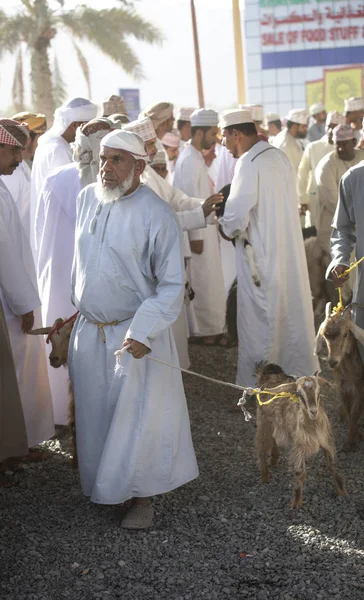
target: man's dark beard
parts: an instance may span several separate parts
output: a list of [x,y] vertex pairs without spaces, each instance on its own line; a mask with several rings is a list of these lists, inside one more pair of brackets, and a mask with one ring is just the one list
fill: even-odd
[[307,137],[307,133],[297,132],[297,136],[295,136],[299,139],[305,139]]
[[205,136],[205,132],[204,134],[201,143],[201,145],[202,149],[206,150],[210,150],[213,145],[213,142],[208,143],[206,140]]

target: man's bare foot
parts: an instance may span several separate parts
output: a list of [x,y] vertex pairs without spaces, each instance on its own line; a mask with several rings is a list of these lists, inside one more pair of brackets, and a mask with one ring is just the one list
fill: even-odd
[[154,514],[154,510],[150,502],[150,498],[134,498],[132,503],[125,516],[121,523],[121,527],[128,529],[144,529],[148,528],[152,526]]

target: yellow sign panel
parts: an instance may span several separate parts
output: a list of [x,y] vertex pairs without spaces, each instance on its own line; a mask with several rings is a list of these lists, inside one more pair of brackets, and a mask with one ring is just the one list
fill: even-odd
[[363,75],[361,66],[351,67],[333,70],[325,69],[324,72],[324,102],[327,111],[334,111],[344,112],[344,100],[350,97],[359,97],[363,95]]
[[312,105],[318,103],[323,103],[324,87],[324,83],[322,79],[320,80],[310,81],[306,82],[306,101],[308,109]]

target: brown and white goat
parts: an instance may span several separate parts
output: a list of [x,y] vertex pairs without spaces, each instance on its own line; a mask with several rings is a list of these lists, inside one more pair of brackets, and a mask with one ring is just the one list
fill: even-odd
[[[297,401],[284,397],[278,398],[266,405],[258,406],[257,417],[256,446],[260,464],[262,481],[268,484],[270,477],[268,466],[268,458],[270,454],[270,465],[275,466],[280,456],[279,447],[291,447],[290,461],[296,476],[296,484],[294,496],[290,505],[294,508],[301,508],[303,501],[303,484],[306,477],[306,460],[322,449],[328,469],[333,477],[335,490],[338,495],[347,495],[342,478],[335,470],[335,447],[333,435],[330,423],[326,413],[320,402],[320,386],[328,383],[317,375],[306,377],[295,378],[286,374],[277,364],[261,363],[255,368],[259,387],[269,389],[275,393],[287,392],[295,396]],[[262,393],[261,398],[263,402],[272,397]]]
[[[32,335],[47,335],[47,342],[50,341],[52,348],[49,357],[50,365],[55,368],[59,368],[62,366],[67,366],[68,352],[70,339],[74,323],[74,319],[70,320],[64,320],[58,317],[51,327],[40,328],[32,330],[28,333]],[[76,440],[75,417],[75,409],[74,398],[71,383],[69,380],[69,407],[68,422],[72,437],[73,454],[72,463],[73,467],[77,468],[78,463],[77,456]]]
[[351,317],[351,304],[343,310],[333,314],[331,303],[327,303],[325,319],[319,328],[316,340],[315,354],[319,355],[325,341],[328,352],[328,363],[332,367],[339,391],[341,403],[340,412],[342,419],[349,418],[349,429],[347,438],[344,444],[344,451],[355,451],[363,436],[359,427],[359,421],[364,408],[364,367],[359,352],[357,342],[364,344],[364,330],[355,324]]

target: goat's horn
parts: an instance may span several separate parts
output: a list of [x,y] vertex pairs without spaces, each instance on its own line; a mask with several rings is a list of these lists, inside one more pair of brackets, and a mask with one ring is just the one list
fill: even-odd
[[47,335],[51,332],[52,328],[50,327],[44,327],[46,328],[41,328],[35,329],[28,331],[28,334],[33,335]]
[[344,316],[347,312],[348,311],[358,306],[358,303],[356,302],[351,302],[345,307],[343,311],[342,316]]
[[332,304],[333,303],[329,302],[326,304],[325,313],[325,317],[327,320],[330,316],[332,311]]

